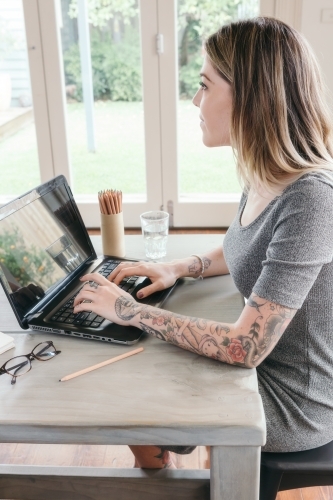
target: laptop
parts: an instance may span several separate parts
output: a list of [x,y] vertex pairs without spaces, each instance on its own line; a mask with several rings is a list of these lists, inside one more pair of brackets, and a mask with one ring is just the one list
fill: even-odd
[[[0,281],[10,304],[22,329],[26,329],[88,339],[125,344],[133,344],[141,338],[142,331],[134,327],[121,326],[91,312],[73,314],[73,300],[83,285],[78,279],[87,273],[98,272],[107,277],[121,261],[128,260],[110,256],[97,257],[70,188],[64,176],[60,175],[26,193],[0,208]],[[126,279],[119,286],[135,297],[139,289],[149,284],[150,280],[146,277],[133,276]],[[176,285],[167,289],[153,294],[140,302],[154,306],[161,307]]]

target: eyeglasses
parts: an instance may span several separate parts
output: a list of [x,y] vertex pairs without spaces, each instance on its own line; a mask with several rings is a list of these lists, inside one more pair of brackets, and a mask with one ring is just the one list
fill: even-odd
[[35,359],[42,361],[47,361],[54,358],[57,355],[61,353],[61,351],[57,351],[52,341],[46,341],[36,345],[30,354],[18,356],[12,358],[7,361],[0,369],[0,375],[7,374],[12,376],[11,384],[14,385],[16,382],[16,378],[23,375],[31,370],[31,362]]

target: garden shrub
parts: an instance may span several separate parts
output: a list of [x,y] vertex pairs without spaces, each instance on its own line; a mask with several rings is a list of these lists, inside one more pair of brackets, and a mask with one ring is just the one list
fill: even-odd
[[200,76],[200,72],[202,65],[202,55],[198,55],[192,58],[186,65],[180,67],[179,74],[179,87],[180,97],[184,99],[189,99],[193,98],[199,87]]
[[[135,41],[133,36],[129,36],[119,43],[115,43],[109,35],[93,30],[91,40],[91,59],[92,67],[94,99],[110,99],[114,101],[138,101],[142,99],[141,86],[141,69],[140,46],[139,40],[135,39]],[[78,101],[82,101],[82,84],[80,54],[78,44],[73,44],[68,51],[65,52],[64,57],[66,84],[76,84],[76,91],[74,96]]]

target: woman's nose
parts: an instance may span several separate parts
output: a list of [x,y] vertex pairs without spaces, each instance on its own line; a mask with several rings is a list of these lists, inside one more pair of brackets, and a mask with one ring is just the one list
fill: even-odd
[[198,89],[198,90],[194,96],[192,100],[192,103],[197,107],[201,106],[200,105],[200,96],[199,94],[201,89]]

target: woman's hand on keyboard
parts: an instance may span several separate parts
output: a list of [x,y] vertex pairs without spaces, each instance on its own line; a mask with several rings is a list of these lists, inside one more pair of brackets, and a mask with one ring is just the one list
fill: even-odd
[[132,296],[98,273],[92,273],[79,278],[83,282],[87,282],[75,298],[74,303],[74,314],[85,311],[91,311],[102,317],[107,319],[112,322],[126,326],[131,324],[130,320],[144,308],[144,305],[136,302]]
[[137,294],[137,298],[140,299],[147,297],[153,293],[167,288],[173,285],[179,276],[177,273],[177,266],[175,262],[160,263],[146,262],[122,262],[114,269],[107,279],[117,285],[125,278],[131,276],[145,276],[149,278],[152,284],[140,289]]

